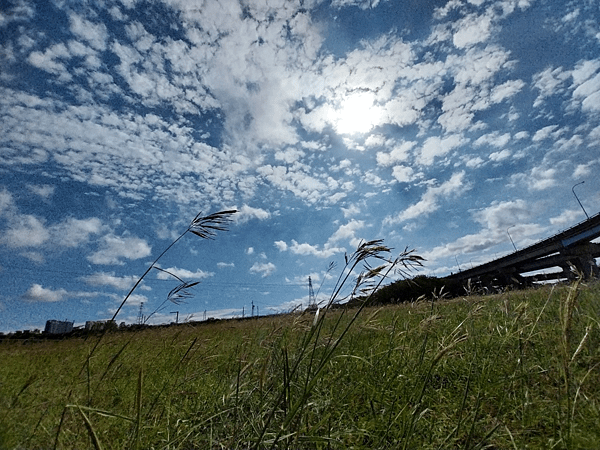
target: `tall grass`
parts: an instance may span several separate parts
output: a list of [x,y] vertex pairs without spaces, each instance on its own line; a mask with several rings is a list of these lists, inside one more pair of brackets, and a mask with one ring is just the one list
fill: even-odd
[[[423,258],[406,249],[395,259],[390,259],[391,249],[383,245],[381,240],[360,243],[356,251],[349,256],[345,254],[345,264],[323,309],[317,309],[311,326],[303,336],[299,349],[290,360],[287,346],[283,347],[284,364],[283,369],[283,381],[279,395],[271,406],[254,447],[259,448],[267,434],[269,426],[283,404],[284,408],[280,425],[273,438],[266,441],[275,449],[281,439],[297,445],[304,424],[302,418],[304,410],[316,384],[320,381],[323,371],[331,361],[339,345],[370,300],[370,296],[393,271],[404,273],[422,264]],[[331,307],[343,301],[352,302],[358,296],[362,296],[362,303],[353,313],[350,318],[345,321],[347,309],[342,309],[333,322],[332,328],[326,331],[324,327],[326,316]],[[344,296],[344,287],[355,277],[351,292]],[[374,261],[379,264],[375,267],[371,266]]]
[[[146,276],[154,269],[167,273],[177,279],[180,283],[170,291],[165,301],[150,316],[156,313],[167,302],[179,304],[185,299],[191,296],[190,289],[198,284],[198,282],[187,282],[173,274],[157,266],[160,259],[178,242],[189,233],[193,234],[203,239],[212,239],[218,231],[227,231],[227,225],[231,220],[231,216],[237,212],[236,210],[227,210],[214,213],[207,216],[198,213],[190,223],[184,232],[179,235],[170,245],[165,248],[138,279],[117,308],[109,322],[114,324],[119,313],[134,292],[143,281]],[[90,380],[90,362],[105,335],[112,328],[107,326],[100,335],[95,344],[91,349],[79,372],[80,376],[86,371],[87,375],[88,397],[88,407],[91,403]],[[79,410],[86,424],[88,431],[96,449],[100,449],[100,444],[92,426],[79,404],[75,405]],[[54,448],[57,447],[58,439],[68,406],[63,409],[60,422],[57,430]],[[139,442],[139,409],[138,412],[138,426],[136,430],[135,442],[137,449]],[[140,389],[139,396],[141,399],[141,383],[142,371],[140,371]],[[72,390],[68,395],[68,401],[71,400]],[[103,374],[98,385],[105,378]]]
[[[29,344],[3,342],[0,346],[0,448],[48,448],[54,442],[63,410],[67,404],[56,448],[258,449],[281,448],[326,449],[330,448],[399,449],[554,448],[559,449],[600,448],[600,302],[600,284],[577,282],[571,285],[449,300],[427,301],[375,308],[364,302],[352,309],[333,305],[358,297],[364,300],[391,271],[421,263],[412,252],[403,252],[394,259],[379,240],[365,243],[346,259],[335,289],[317,311],[254,319],[202,323],[107,334],[91,358],[87,358],[95,342],[85,338]],[[86,357],[89,361],[89,375],[77,371]]]

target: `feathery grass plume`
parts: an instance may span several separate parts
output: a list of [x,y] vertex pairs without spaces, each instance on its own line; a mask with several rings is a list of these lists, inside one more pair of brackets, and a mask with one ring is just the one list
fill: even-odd
[[[232,215],[238,212],[237,210],[224,210],[203,217],[199,212],[190,223],[184,232],[179,235],[150,265],[126,295],[109,322],[114,322],[118,314],[136,289],[152,269],[157,269],[162,270],[157,267],[158,261],[180,240],[188,233],[192,233],[203,239],[213,239],[216,235],[218,231],[228,231],[227,227],[232,220]],[[186,298],[189,293],[188,289],[198,283],[186,283],[182,280],[179,280],[183,283],[179,285],[169,293],[167,300],[176,302]],[[102,340],[110,328],[105,326],[104,330],[89,353],[79,372],[79,377],[87,370],[89,375],[90,362]],[[58,440],[62,427],[67,409],[65,406],[55,437],[54,448],[58,446]],[[70,401],[72,391],[67,395]]]
[[[189,232],[190,232],[204,239],[211,239],[215,236],[217,231],[228,231],[227,225],[232,221],[231,216],[237,212],[237,210],[225,210],[205,216],[201,216],[201,213],[197,214],[188,226],[186,230],[175,239],[150,265],[130,290],[121,303],[113,315],[110,321],[114,322],[117,316],[135,290],[141,283],[145,277],[153,268],[157,268],[158,261],[180,240]],[[84,371],[90,360],[108,329],[106,326],[103,332],[90,352],[85,364],[81,367],[80,375]]]
[[189,232],[194,234],[204,239],[213,239],[216,235],[216,231],[228,231],[227,225],[232,221],[231,216],[237,212],[237,210],[225,210],[205,216],[201,216],[201,212],[196,216],[188,226],[188,228],[177,238],[159,255],[138,280],[126,296],[114,314],[111,320],[115,320],[120,311],[129,298],[145,277],[156,265],[162,256],[181,239]]
[[[252,448],[259,449],[262,443],[270,443],[272,449],[278,448],[278,443],[283,440],[297,439],[302,420],[302,413],[314,388],[341,342],[363,310],[370,302],[372,295],[393,272],[405,276],[417,267],[421,267],[424,259],[407,248],[396,258],[390,258],[391,249],[383,244],[383,240],[377,239],[360,243],[354,253],[344,256],[345,264],[340,273],[329,298],[322,307],[317,310],[312,325],[307,331],[296,355],[286,355],[286,361],[283,386],[264,421],[262,429]],[[328,310],[334,305],[355,300],[359,295],[362,299],[355,313],[343,327],[342,325],[347,309],[343,308],[323,344],[321,339]],[[264,441],[268,428],[275,415],[284,406],[284,419],[272,440]],[[293,383],[300,386],[296,399],[289,399]],[[343,295],[346,284],[356,275],[350,294]],[[381,263],[375,267],[370,264],[373,260]]]
[[199,284],[201,282],[187,282],[182,279],[173,273],[159,267],[155,266],[154,269],[164,272],[178,280],[180,283],[169,292],[166,298],[151,314],[144,318],[144,323],[147,323],[150,318],[157,313],[163,310],[167,302],[170,302],[176,305],[181,305],[189,298],[193,297],[193,293],[189,289]]

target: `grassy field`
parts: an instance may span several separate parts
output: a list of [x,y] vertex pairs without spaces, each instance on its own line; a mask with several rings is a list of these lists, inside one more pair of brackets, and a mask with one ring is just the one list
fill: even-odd
[[363,448],[367,449],[528,448],[600,448],[600,285],[577,283],[571,286],[545,287],[536,290],[363,309],[351,324],[356,310],[337,309],[326,312],[268,317],[107,334],[89,358],[99,337],[37,342],[3,341],[0,346],[0,448],[129,449]]

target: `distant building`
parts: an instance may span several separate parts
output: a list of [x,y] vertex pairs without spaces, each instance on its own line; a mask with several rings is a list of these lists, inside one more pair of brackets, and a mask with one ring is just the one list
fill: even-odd
[[106,328],[110,328],[112,329],[117,328],[116,323],[115,321],[111,320],[101,320],[99,321],[86,321],[85,326],[85,330],[88,331],[102,331]]
[[101,330],[104,326],[104,321],[86,321],[85,325],[85,329],[86,331]]
[[73,322],[65,321],[51,320],[47,320],[45,328],[44,333],[51,334],[63,334],[71,332],[73,329]]

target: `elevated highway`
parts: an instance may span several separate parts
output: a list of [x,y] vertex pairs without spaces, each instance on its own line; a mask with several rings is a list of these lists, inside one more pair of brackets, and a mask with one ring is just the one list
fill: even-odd
[[[537,281],[557,279],[571,279],[577,276],[573,271],[572,266],[586,278],[598,277],[600,271],[595,261],[600,255],[600,244],[591,241],[600,237],[600,212],[584,221],[551,237],[498,259],[449,276],[448,279],[463,282],[469,280],[487,285],[497,284],[504,285],[514,284],[521,285],[528,285]],[[542,274],[531,274],[529,273],[557,267],[552,273]]]

